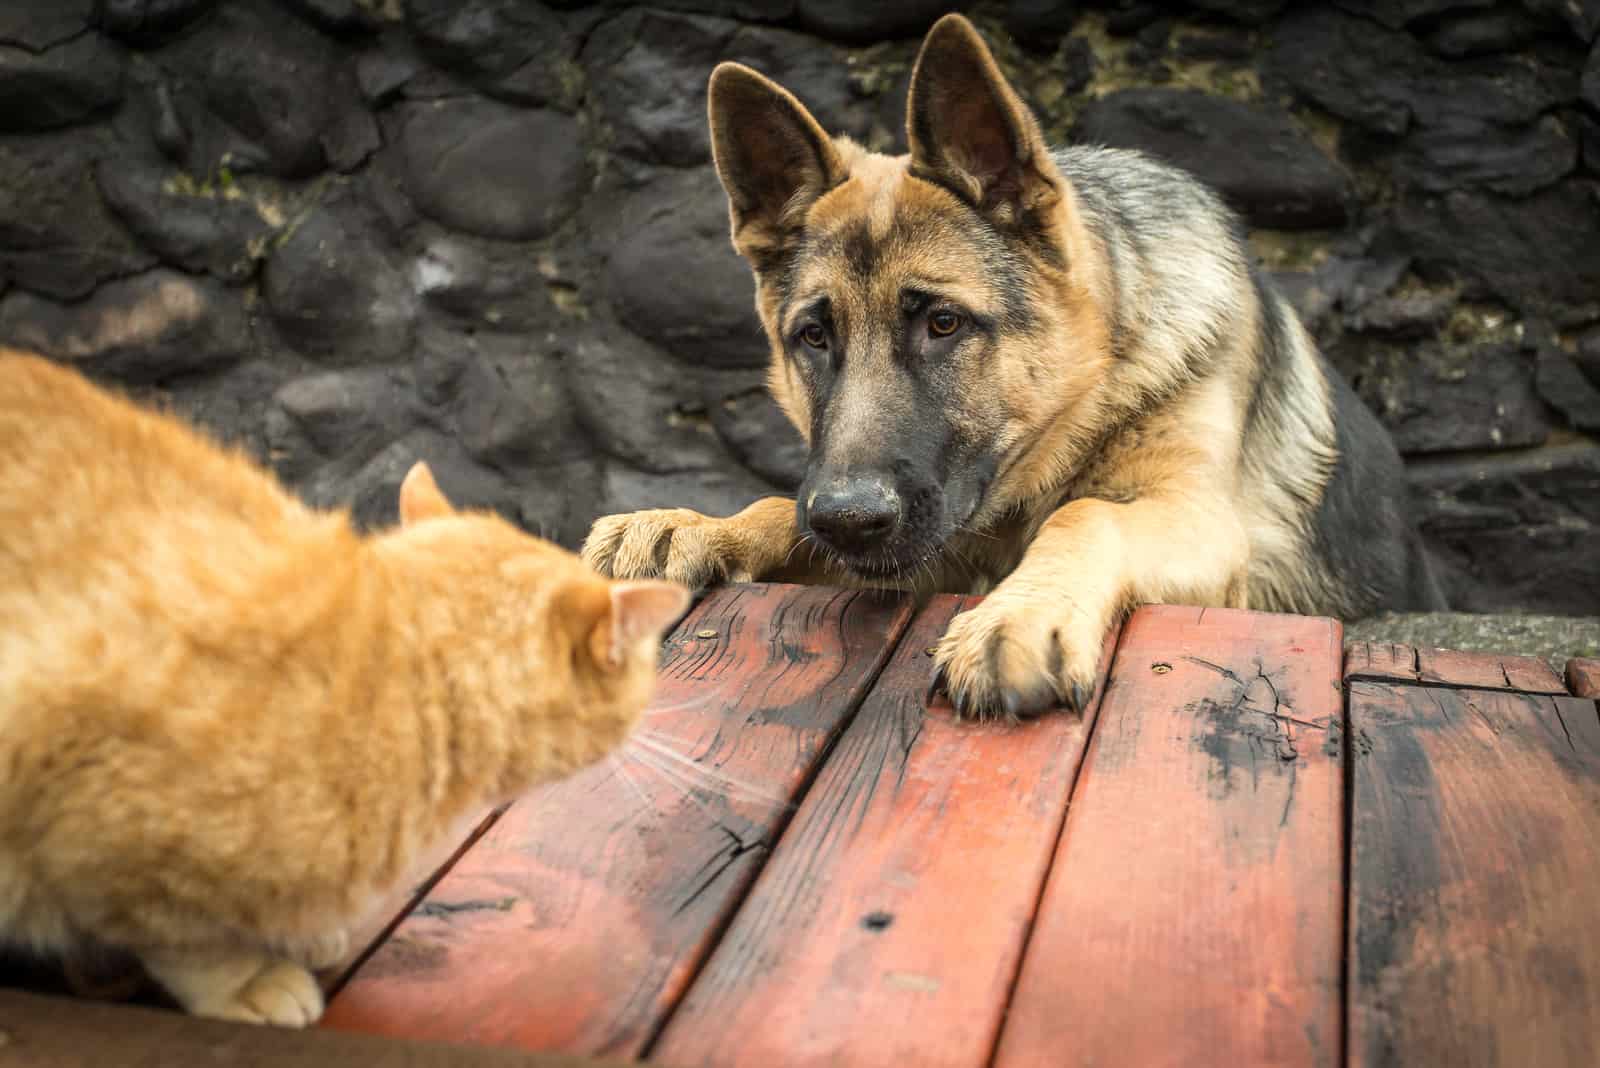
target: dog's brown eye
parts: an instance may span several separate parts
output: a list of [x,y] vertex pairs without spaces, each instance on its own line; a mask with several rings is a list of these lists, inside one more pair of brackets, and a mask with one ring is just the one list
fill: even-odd
[[801,340],[808,346],[815,349],[825,348],[826,342],[826,333],[819,325],[811,324],[802,329],[800,336]]
[[946,337],[956,332],[961,325],[962,319],[960,315],[949,311],[938,311],[929,316],[928,325],[930,335],[937,337]]

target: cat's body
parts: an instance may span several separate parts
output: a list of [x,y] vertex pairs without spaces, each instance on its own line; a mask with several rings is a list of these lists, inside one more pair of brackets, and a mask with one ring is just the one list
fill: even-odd
[[402,528],[365,538],[343,516],[308,510],[244,457],[220,449],[175,420],[140,409],[45,361],[0,349],[0,941],[54,954],[88,941],[131,951],[190,1012],[232,1018],[308,1024],[321,1012],[321,997],[308,971],[342,956],[345,935],[422,854],[464,817],[597,760],[622,742],[650,696],[658,637],[687,604],[679,587],[605,582],[564,551],[486,515],[452,512],[420,464],[401,489]]

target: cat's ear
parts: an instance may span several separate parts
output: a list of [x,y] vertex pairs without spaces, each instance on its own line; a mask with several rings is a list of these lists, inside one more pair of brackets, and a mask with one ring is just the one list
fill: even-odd
[[907,104],[907,121],[912,175],[942,185],[1001,225],[1017,225],[1037,217],[1060,201],[1061,180],[1035,117],[1005,79],[984,41],[966,17],[950,13],[935,23],[925,38],[914,67]]
[[658,640],[689,608],[690,592],[678,584],[653,580],[613,581],[609,587],[609,606],[605,617],[597,625],[591,641],[601,665],[616,668],[623,664],[628,653],[642,642]]
[[399,496],[399,512],[402,525],[409,525],[425,519],[448,516],[454,513],[452,506],[439,488],[426,462],[417,461],[402,481]]
[[715,168],[729,199],[733,245],[759,271],[792,242],[810,205],[846,178],[845,167],[833,143],[817,121],[794,95],[754,70],[737,63],[723,62],[714,69],[708,85],[708,115]]

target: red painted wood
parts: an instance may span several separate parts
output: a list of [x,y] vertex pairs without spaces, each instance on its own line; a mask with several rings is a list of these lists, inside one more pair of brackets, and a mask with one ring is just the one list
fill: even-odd
[[1564,695],[1566,690],[1562,680],[1546,661],[1537,657],[1513,656],[1456,652],[1445,650],[1418,649],[1419,680],[1423,683],[1486,689],[1503,689],[1521,692]]
[[1430,684],[1441,686],[1556,694],[1567,692],[1560,678],[1547,662],[1540,658],[1421,648],[1396,643],[1356,642],[1345,652],[1344,675],[1346,679],[1369,679]]
[[1335,621],[1224,610],[1171,607],[1142,611],[1124,630],[994,1062],[1000,1068],[1046,1065],[1338,1065],[1341,1057],[1339,1005],[1342,899],[1341,627]]
[[1417,650],[1410,645],[1384,642],[1359,641],[1351,643],[1345,652],[1343,672],[1346,679],[1365,678],[1416,682],[1419,676],[1417,665]]
[[1092,720],[1060,711],[1023,725],[960,723],[943,695],[927,707],[932,662],[928,652],[958,611],[978,598],[939,597],[920,613],[893,661],[836,747],[735,920],[649,1055],[656,1064],[705,1066],[986,1066]]
[[1576,696],[1600,699],[1600,658],[1574,658],[1567,661],[1565,673],[1569,692]]
[[763,862],[769,845],[828,744],[849,720],[911,615],[909,601],[889,595],[795,586],[738,586],[715,591],[688,616],[667,643],[659,692],[645,725],[656,737],[671,738],[672,759],[630,743],[622,756],[516,803],[454,867],[333,1001],[324,1026],[396,1036],[622,1056],[636,1055],[658,1027]]
[[1594,888],[1600,884],[1600,721],[1593,702],[1569,697],[1393,685],[1364,681],[1351,684],[1352,777],[1349,1049],[1352,1066],[1474,1065],[1591,1067],[1600,1063],[1600,926],[1594,922]]

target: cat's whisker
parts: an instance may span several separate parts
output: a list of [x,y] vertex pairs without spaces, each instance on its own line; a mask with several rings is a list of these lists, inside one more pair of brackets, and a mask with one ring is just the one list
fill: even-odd
[[629,772],[624,761],[618,752],[609,753],[608,758],[616,777],[627,785],[639,800],[642,811],[649,811],[654,809],[650,799],[641,785]]
[[723,814],[716,812],[707,802],[697,795],[695,791],[705,786],[695,782],[682,772],[666,765],[656,763],[654,758],[636,751],[626,754],[641,766],[655,772],[665,781],[675,787],[679,794],[693,805],[713,823],[722,823]]
[[727,788],[732,792],[771,804],[790,807],[791,803],[786,796],[777,794],[758,785],[737,778],[719,769],[711,769],[689,758],[645,734],[635,734],[633,741],[646,750],[684,769],[686,773],[698,776],[710,785]]
[[646,718],[651,716],[691,711],[707,706],[717,700],[717,694],[708,692],[698,697],[671,704],[647,706],[642,716]]

